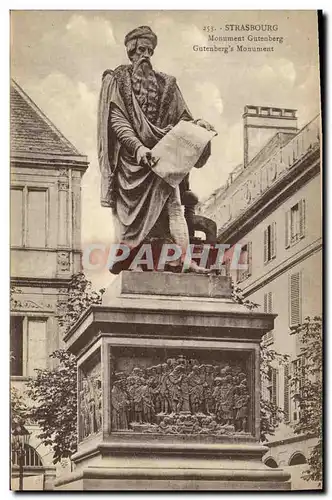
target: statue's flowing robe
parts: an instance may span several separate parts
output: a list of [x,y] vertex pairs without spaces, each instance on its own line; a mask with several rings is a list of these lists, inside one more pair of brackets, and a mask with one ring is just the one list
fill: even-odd
[[98,119],[98,155],[101,174],[101,205],[105,207],[111,207],[118,223],[119,237],[119,242],[126,244],[132,249],[139,246],[151,232],[162,214],[165,204],[173,189],[150,168],[138,165],[136,155],[138,148],[143,145],[151,150],[167,132],[166,127],[170,125],[174,126],[181,120],[191,120],[192,117],[185,103],[174,77],[161,73],[156,73],[159,93],[158,98],[158,112],[154,123],[148,120],[139,105],[132,89],[131,76],[132,66],[119,66],[115,71],[108,70],[104,72],[99,102]]

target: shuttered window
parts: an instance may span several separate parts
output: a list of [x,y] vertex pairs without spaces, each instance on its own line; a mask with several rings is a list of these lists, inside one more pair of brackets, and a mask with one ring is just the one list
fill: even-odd
[[[264,312],[267,313],[272,313],[273,308],[272,301],[272,293],[271,291],[264,294]],[[275,331],[271,330],[264,335],[262,340],[264,341],[266,345],[271,345],[274,341],[274,332]]]
[[290,234],[291,239],[291,243],[295,243],[298,240],[299,236],[300,221],[299,218],[299,205],[298,203],[292,207],[290,213],[291,227],[291,236]]
[[289,284],[289,322],[290,326],[295,326],[301,323],[301,273],[297,272],[290,275]]
[[277,379],[278,373],[276,368],[272,368],[272,387],[271,396],[271,400],[273,404],[277,405],[278,400],[277,393]]
[[289,364],[284,365],[284,418],[285,422],[289,422],[290,418],[290,373]]
[[306,211],[305,200],[301,199],[299,202],[292,206],[290,210],[285,213],[285,247],[287,248],[291,245],[296,243],[305,236],[306,216]]
[[303,389],[305,382],[305,357],[302,355],[295,360],[291,362],[291,371],[294,382],[291,388],[291,419],[295,422],[299,420],[300,416],[300,412],[299,397],[301,397],[301,392]]
[[239,260],[239,264],[245,268],[243,269],[238,269],[237,274],[237,280],[238,282],[242,281],[248,277],[251,276],[252,272],[252,244],[253,243],[249,242],[248,243],[242,246]]
[[271,248],[271,259],[275,258],[276,256],[276,224],[277,223],[273,222],[270,227],[271,227],[271,244],[270,242]]
[[278,404],[278,371],[277,369],[270,366],[269,366],[267,378],[267,384],[268,398],[270,402],[276,405]]
[[276,224],[274,221],[272,224],[268,225],[266,229],[264,231],[264,263],[268,262],[272,259],[276,257],[277,239]]
[[267,313],[272,313],[272,292],[268,292],[264,294],[264,312]]
[[299,204],[299,237],[302,238],[305,236],[305,222],[306,224],[305,218],[306,214],[305,213],[305,201],[306,200],[302,199]]
[[[276,406],[278,405],[278,372],[276,368],[269,367],[269,385],[268,389],[270,394],[269,400],[270,398],[270,402]],[[272,424],[276,421],[275,420],[272,415],[271,415],[270,419]]]
[[285,214],[285,248],[288,248],[290,245],[290,211],[286,211]]
[[267,227],[264,231],[264,263],[268,262],[269,260],[268,244],[269,236],[268,228]]

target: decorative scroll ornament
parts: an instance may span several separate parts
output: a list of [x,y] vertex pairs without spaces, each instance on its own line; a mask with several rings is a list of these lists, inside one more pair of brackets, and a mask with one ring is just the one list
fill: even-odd
[[143,369],[135,366],[130,374],[120,372],[115,374],[111,396],[112,408],[112,430],[120,431],[129,430],[136,432],[171,434],[218,434],[248,433],[249,392],[247,385],[247,376],[240,365],[210,364],[201,364],[195,359],[188,360],[183,355],[177,358],[169,358],[165,363]]
[[49,303],[45,304],[36,302],[28,299],[23,299],[21,300],[11,296],[10,305],[11,310],[38,310],[43,311],[45,310],[50,311],[48,310],[53,310],[53,306]]

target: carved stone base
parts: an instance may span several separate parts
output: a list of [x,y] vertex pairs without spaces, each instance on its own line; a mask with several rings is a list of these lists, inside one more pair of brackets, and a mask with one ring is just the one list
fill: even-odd
[[200,444],[175,444],[171,442],[158,443],[151,441],[137,443],[125,442],[104,443],[92,446],[80,453],[75,454],[74,458],[77,468],[74,473],[57,481],[57,490],[85,490],[89,491],[102,490],[106,491],[123,490],[211,490],[290,490],[289,474],[279,469],[270,469],[260,461],[267,448],[256,444],[217,444],[212,445]]
[[78,392],[79,440],[77,452],[72,458],[76,468],[71,475],[56,482],[56,490],[284,490],[290,489],[289,475],[282,470],[269,468],[261,462],[267,448],[259,444],[260,426],[260,385],[259,344],[262,336],[274,327],[274,315],[251,311],[232,301],[229,278],[222,276],[176,275],[172,274],[123,272],[103,297],[103,304],[91,307],[68,333],[65,340],[69,349],[78,359]]

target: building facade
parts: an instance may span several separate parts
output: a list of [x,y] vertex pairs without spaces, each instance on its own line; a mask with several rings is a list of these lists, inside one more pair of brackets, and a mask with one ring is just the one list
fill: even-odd
[[[301,130],[296,128],[296,110],[247,106],[244,113],[244,164],[237,167],[230,175],[227,183],[216,191],[199,206],[198,212],[216,221],[218,228],[218,242],[231,245],[237,244],[241,246],[240,262],[244,269],[229,269],[235,281],[242,290],[245,297],[258,304],[262,311],[276,313],[275,328],[265,336],[264,343],[276,351],[290,356],[289,363],[284,366],[276,366],[272,369],[270,384],[265,389],[269,397],[284,410],[284,420],[269,443],[269,451],[264,458],[265,463],[273,468],[279,466],[292,472],[292,488],[309,488],[314,486],[301,478],[301,473],[316,439],[294,434],[293,427],[299,417],[299,410],[291,395],[289,377],[301,361],[300,353],[301,343],[291,328],[302,323],[306,316],[322,315],[322,217],[320,161],[320,116],[316,117]],[[248,124],[252,124],[262,140],[257,148],[257,138],[245,131]],[[250,146],[250,137],[256,143]]]
[[[52,368],[54,361],[49,356],[54,350],[63,346],[59,331],[57,319],[59,302],[66,297],[66,287],[72,275],[81,270],[81,178],[88,166],[87,158],[79,153],[20,87],[16,82],[12,80],[11,85],[11,266],[11,311],[10,334],[11,366],[11,384],[20,393],[24,393],[25,381],[35,375],[35,369]],[[51,489],[55,473],[51,451],[43,446],[37,437],[40,429],[31,422],[27,427],[31,436],[25,459],[25,485],[29,484],[29,476],[34,476],[41,489]],[[14,484],[18,475],[17,456],[12,453],[12,475]]]

